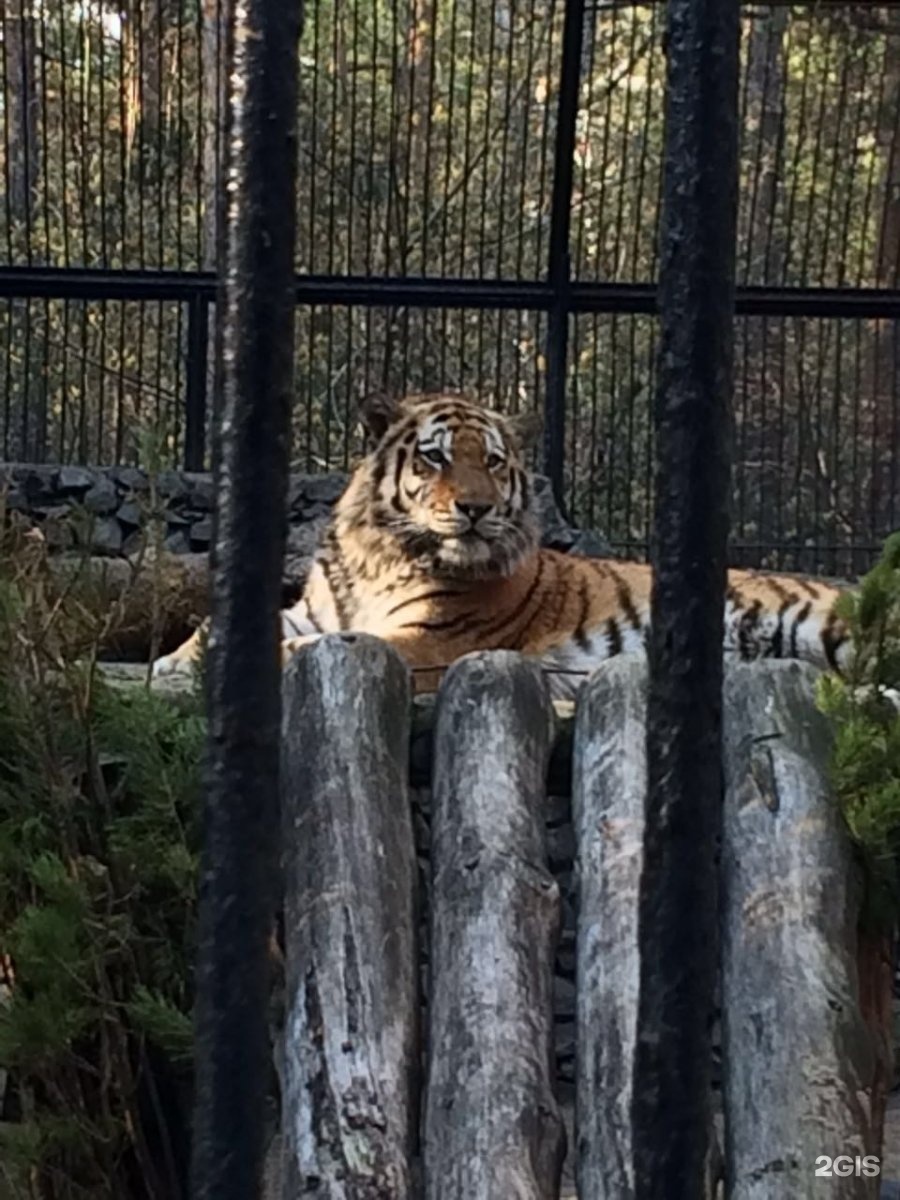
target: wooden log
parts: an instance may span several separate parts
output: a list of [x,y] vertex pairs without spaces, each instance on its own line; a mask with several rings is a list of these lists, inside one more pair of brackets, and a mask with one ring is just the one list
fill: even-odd
[[547,870],[542,815],[544,784],[552,732],[552,710],[546,685],[537,666],[508,651],[467,655],[450,669],[439,693],[436,724],[431,841],[432,899],[429,1040],[430,1055],[425,1118],[425,1194],[428,1200],[548,1200],[557,1198],[564,1145],[563,1127],[553,1091],[552,1012],[553,955],[561,911],[558,887]]
[[[431,786],[436,696],[427,694],[414,696],[412,701],[409,755],[409,781],[413,788],[427,788]],[[547,774],[547,795],[568,796],[571,790],[572,756],[572,742],[574,726],[574,704],[569,700],[555,700],[552,705],[556,716]],[[103,662],[98,665],[108,685],[126,690],[132,687],[146,685],[148,672],[146,664],[114,662]],[[162,676],[152,682],[153,691],[178,703],[189,700],[194,688],[190,674]]]
[[639,988],[638,897],[642,866],[646,780],[646,707],[647,665],[643,656],[617,657],[595,674],[582,691],[576,707],[573,759],[572,809],[576,843],[576,881],[578,891],[576,1037],[578,1067],[576,1077],[576,1175],[580,1200],[622,1200],[635,1194],[631,1111]]
[[[99,619],[117,607],[116,619],[110,624],[101,641],[101,651],[106,655],[131,660],[148,658],[154,638],[158,639],[160,653],[167,653],[186,639],[209,613],[209,559],[206,553],[176,554],[164,551],[157,556],[148,550],[147,555],[122,558],[76,555],[52,556],[48,558],[49,569],[61,589],[72,588],[78,599]],[[302,591],[310,560],[310,555],[288,554],[285,559],[282,581],[282,602],[286,607],[295,602]]]
[[285,893],[286,1008],[282,1062],[283,1198],[289,1200],[306,1194],[329,1200],[399,1200],[410,1195],[418,1116],[417,1093],[419,1067],[416,865],[407,781],[410,693],[408,672],[398,655],[379,640],[365,635],[330,635],[303,650],[287,668],[284,689],[282,816]]
[[[553,705],[555,718],[546,777],[546,794],[558,796],[569,796],[571,789],[572,757],[572,743],[575,707],[571,700],[554,700]],[[426,694],[414,696],[410,750],[410,782],[415,787],[426,788],[431,786],[434,746],[436,696]]]
[[157,558],[149,554],[140,560],[75,556],[52,557],[48,559],[49,568],[60,590],[72,593],[99,622],[111,615],[100,641],[100,651],[108,656],[116,655],[125,659],[148,658],[154,636],[159,640],[160,653],[169,651],[186,638],[209,611],[209,574],[206,554],[179,555],[164,553]]
[[[576,707],[572,767],[572,809],[575,838],[578,921],[576,944],[576,1175],[580,1200],[627,1200],[635,1195],[632,1102],[640,972],[638,929],[638,894],[643,862],[647,765],[646,754],[647,662],[641,654],[614,658],[598,670],[582,691]],[[712,1120],[703,1197],[714,1197],[721,1174],[720,1142]]]
[[872,1041],[860,1012],[855,959],[858,885],[848,837],[828,785],[829,731],[813,700],[815,670],[797,662],[769,662],[731,668],[726,675],[724,720],[726,793],[722,858],[723,900],[723,1031],[727,1190],[730,1200],[769,1200],[774,1196],[813,1200],[825,1192],[839,1200],[877,1196],[877,1179],[855,1174],[831,1177],[824,1186],[816,1174],[818,1156],[865,1156],[874,1152],[869,1094],[874,1068]]

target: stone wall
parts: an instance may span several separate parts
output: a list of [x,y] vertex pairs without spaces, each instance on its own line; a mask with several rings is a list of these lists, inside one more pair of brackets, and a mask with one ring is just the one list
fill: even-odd
[[[152,477],[136,467],[97,468],[19,464],[0,465],[0,488],[5,488],[7,509],[16,511],[41,528],[52,551],[63,553],[80,551],[103,557],[128,557],[142,548],[142,530],[154,516],[163,522],[165,548],[174,554],[207,553],[212,533],[213,484],[210,474],[162,470]],[[301,576],[332,507],[345,488],[348,476],[340,472],[317,475],[292,474],[289,487],[288,577]],[[599,557],[611,552],[605,540],[593,531],[579,531],[568,524],[557,509],[547,480],[539,476],[535,482],[535,501],[542,524],[544,545]]]

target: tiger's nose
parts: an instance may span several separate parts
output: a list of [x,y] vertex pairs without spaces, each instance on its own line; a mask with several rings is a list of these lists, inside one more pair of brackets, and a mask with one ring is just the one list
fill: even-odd
[[456,506],[459,511],[468,518],[473,527],[484,516],[488,513],[493,506],[489,503],[471,502],[457,502]]

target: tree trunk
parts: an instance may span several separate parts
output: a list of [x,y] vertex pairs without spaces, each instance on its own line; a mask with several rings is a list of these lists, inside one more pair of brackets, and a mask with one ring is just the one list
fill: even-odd
[[[812,701],[816,671],[794,662],[735,667],[726,674],[724,728],[726,793],[723,844],[723,1003],[728,1194],[731,1200],[767,1200],[775,1194],[801,1200],[822,1195],[816,1157],[878,1154],[872,1129],[869,1093],[873,1080],[873,1043],[860,1012],[855,957],[858,890],[849,841],[827,783],[830,744],[827,725]],[[836,1200],[859,1200],[877,1195],[877,1179],[834,1174],[825,1187]]]
[[778,181],[782,174],[781,156],[784,112],[784,83],[783,41],[788,19],[788,8],[776,7],[764,14],[756,15],[751,24],[747,50],[748,63],[745,104],[744,158],[749,164],[751,175],[744,189],[744,260],[737,265],[747,284],[774,284],[782,282],[784,266],[784,245],[782,228],[776,220]]
[[549,695],[538,667],[509,652],[468,655],[450,669],[438,697],[431,838],[432,916],[429,1040],[430,1057],[425,1120],[426,1200],[548,1200],[557,1198],[564,1145],[563,1127],[553,1091],[552,1010],[553,953],[560,920],[559,889],[546,867],[542,808],[553,721]]
[[[875,320],[868,324],[868,371],[862,394],[863,412],[868,411],[869,419],[862,431],[871,445],[872,478],[869,511],[872,528],[868,540],[878,541],[890,532],[894,502],[896,417],[894,411],[899,363],[895,323],[888,320]],[[897,288],[900,269],[900,114],[900,17],[889,7],[882,11],[886,26],[884,75],[885,79],[877,135],[882,168],[880,185],[876,193],[882,200],[874,266],[874,284],[883,288]],[[866,514],[854,515],[861,527],[866,528]]]
[[886,31],[885,38],[884,87],[877,131],[878,144],[882,162],[881,194],[883,198],[875,266],[875,285],[892,289],[898,286],[898,271],[900,267],[900,118],[897,111],[900,103],[900,20],[892,8],[886,7],[882,14]]
[[283,1198],[289,1200],[308,1194],[326,1200],[399,1200],[412,1194],[411,1164],[416,1142],[419,1059],[416,863],[407,779],[410,697],[408,672],[398,655],[377,639],[362,635],[332,635],[303,650],[287,669],[284,687],[282,801],[285,907],[286,1014],[282,1065]]
[[4,0],[3,14],[4,50],[6,81],[5,101],[7,106],[7,164],[10,214],[13,219],[30,224],[39,170],[38,142],[38,94],[36,84],[36,60],[34,23],[30,5],[24,0]]
[[202,0],[202,30],[201,53],[202,75],[202,137],[201,146],[203,181],[203,211],[202,268],[214,272],[217,268],[217,233],[221,212],[221,194],[226,104],[226,24],[227,0]]

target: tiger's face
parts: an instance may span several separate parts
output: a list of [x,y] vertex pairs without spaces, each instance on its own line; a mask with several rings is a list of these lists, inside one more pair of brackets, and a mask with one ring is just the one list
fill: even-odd
[[529,478],[522,454],[528,439],[536,434],[538,426],[534,418],[507,418],[455,395],[409,397],[402,402],[374,401],[364,406],[363,417],[379,443],[369,459],[371,515],[378,527],[398,542],[404,552],[437,576],[461,578],[484,578],[507,574],[537,545],[537,522],[531,510]]

